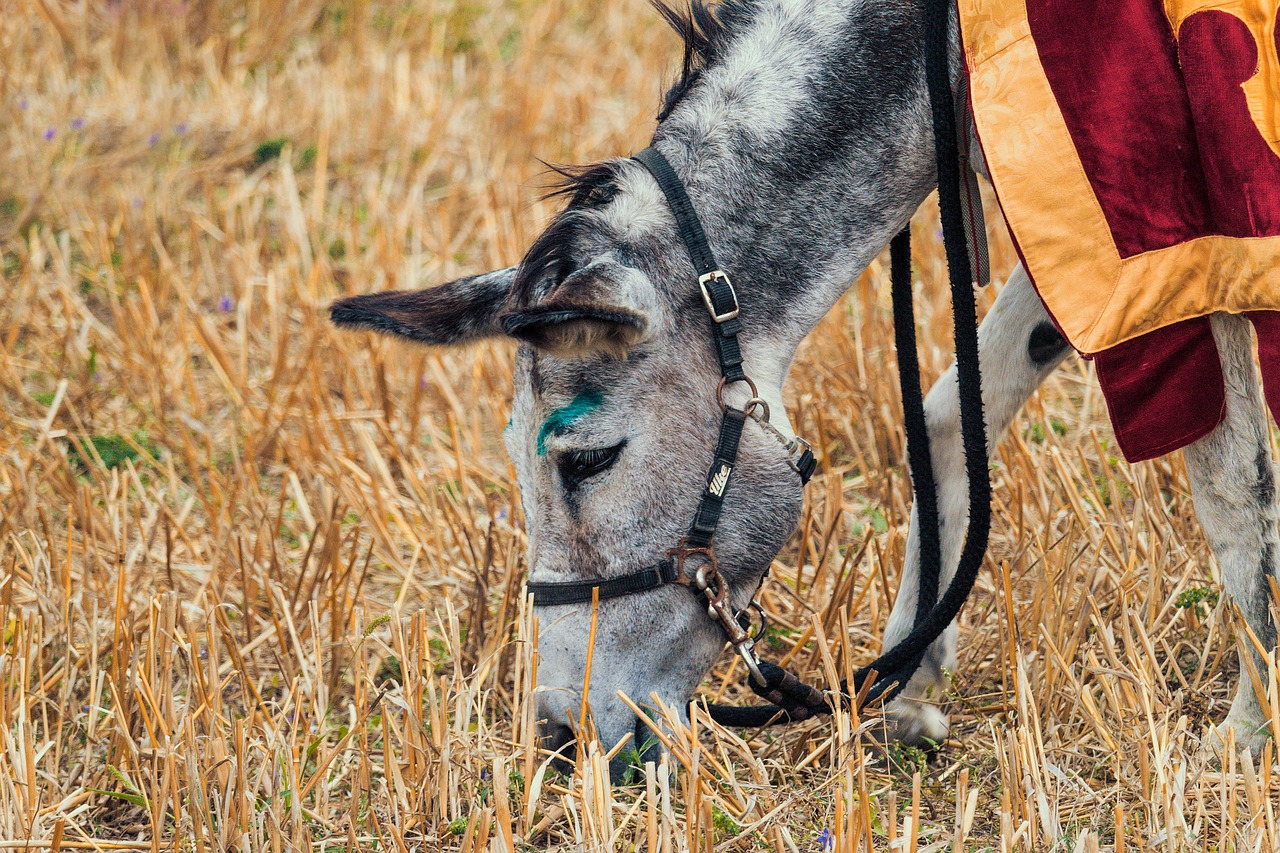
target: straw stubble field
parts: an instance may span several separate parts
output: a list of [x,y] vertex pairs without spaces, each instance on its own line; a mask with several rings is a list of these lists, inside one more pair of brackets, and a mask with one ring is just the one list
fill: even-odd
[[[995,531],[987,568],[963,617],[961,660],[948,703],[955,730],[930,764],[912,750],[878,754],[848,714],[768,733],[720,731],[699,715],[667,744],[681,771],[612,790],[600,748],[581,755],[573,778],[550,773],[533,740],[531,618],[521,600],[524,540],[513,473],[501,448],[513,347],[497,342],[446,354],[332,330],[325,305],[340,294],[424,286],[515,261],[553,211],[539,199],[539,162],[585,162],[640,148],[680,48],[642,1],[414,0],[400,3],[20,0],[0,20],[0,627],[0,849],[202,850],[956,850],[1277,850],[1275,756],[1220,766],[1198,752],[1206,727],[1224,716],[1235,671],[1233,616],[1216,602],[1213,564],[1193,516],[1186,475],[1177,456],[1133,467],[1117,460],[1088,365],[1072,360],[1025,408],[995,461]],[[883,264],[875,263],[807,341],[788,387],[793,420],[822,458],[799,531],[777,562],[762,597],[774,622],[768,653],[827,685],[873,654],[896,587],[909,507]],[[935,220],[922,211],[916,248],[927,381],[946,367],[949,330]],[[742,700],[728,657],[703,686],[710,697]],[[993,215],[995,268],[1007,271],[1014,257]],[[1257,676],[1278,715],[1275,667]]]

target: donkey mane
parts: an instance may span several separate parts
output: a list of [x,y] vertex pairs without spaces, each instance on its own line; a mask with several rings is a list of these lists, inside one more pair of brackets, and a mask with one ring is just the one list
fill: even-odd
[[605,161],[581,166],[544,164],[556,176],[548,187],[543,199],[563,198],[568,200],[567,205],[529,248],[519,264],[512,290],[513,302],[519,306],[533,304],[539,295],[536,288],[549,279],[553,286],[569,274],[570,252],[574,241],[587,225],[581,212],[605,206],[614,197],[617,188],[616,181],[620,168],[618,161]]
[[651,5],[681,38],[684,45],[681,74],[665,95],[657,120],[661,122],[668,117],[686,93],[696,82],[703,69],[712,64],[717,55],[721,53],[733,32],[748,20],[754,10],[756,0],[724,0],[713,9],[703,0],[692,0],[686,10],[676,9],[663,0],[651,0]]
[[[512,291],[516,304],[529,304],[536,300],[538,284],[548,281],[558,282],[568,271],[570,247],[583,224],[580,211],[603,207],[613,199],[621,166],[614,160],[576,166],[544,163],[553,176],[543,199],[567,199],[565,208],[530,247],[521,261]],[[657,120],[660,124],[670,115],[708,67],[724,52],[734,31],[749,20],[757,0],[723,0],[713,8],[704,0],[691,0],[686,9],[676,8],[664,0],[651,0],[651,5],[683,41],[683,54],[680,75],[665,93]]]
[[[787,248],[816,230],[830,235],[816,250],[818,257],[835,257],[854,235],[888,232],[901,223],[883,221],[888,213],[865,205],[871,187],[892,197],[909,197],[925,188],[889,186],[915,171],[894,158],[913,153],[899,150],[893,141],[904,129],[884,119],[895,115],[910,123],[927,121],[927,105],[914,98],[922,71],[916,44],[919,38],[910,3],[885,3],[878,0],[837,0],[816,10],[808,0],[766,4],[759,0],[687,0],[653,0],[653,7],[682,40],[684,47],[678,80],[666,92],[656,134],[674,147],[696,152],[697,174],[684,176],[695,196],[702,180],[715,187],[752,186],[752,210],[770,212],[751,218],[741,204],[719,206],[704,196],[703,224],[723,219],[719,245],[728,260],[742,247],[753,246],[752,256],[736,258],[739,276],[756,284],[749,295],[763,317],[794,293],[793,270],[814,258],[795,258]],[[533,306],[570,273],[579,257],[601,239],[611,223],[597,214],[613,200],[632,172],[622,159],[578,167],[551,167],[558,179],[548,195],[568,202],[521,260],[511,293],[512,306]],[[816,188],[839,188],[828,201],[832,209],[850,205],[859,212],[856,222],[839,224],[825,214],[792,204]],[[614,237],[604,238],[615,252],[633,248]]]

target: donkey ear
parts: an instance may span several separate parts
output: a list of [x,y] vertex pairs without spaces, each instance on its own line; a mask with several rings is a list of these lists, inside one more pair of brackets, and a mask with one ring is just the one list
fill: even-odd
[[346,298],[333,303],[330,308],[331,320],[340,327],[366,329],[400,337],[431,345],[455,345],[504,334],[498,321],[515,279],[516,267],[461,279],[430,289],[418,291],[391,291]]
[[571,274],[533,305],[504,314],[500,320],[507,333],[551,354],[565,358],[586,358],[593,355],[605,354],[624,359],[630,349],[648,338],[657,312],[656,291],[647,276],[639,270],[610,261],[599,261]]

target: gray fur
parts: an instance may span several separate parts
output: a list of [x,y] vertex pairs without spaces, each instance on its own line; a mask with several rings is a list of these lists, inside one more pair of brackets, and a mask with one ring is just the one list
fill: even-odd
[[[1216,315],[1210,320],[1218,347],[1226,388],[1226,418],[1217,429],[1184,450],[1196,511],[1222,573],[1226,594],[1239,608],[1252,631],[1268,649],[1275,647],[1276,633],[1270,614],[1271,593],[1269,579],[1276,577],[1275,555],[1280,544],[1280,506],[1276,501],[1275,474],[1271,456],[1267,414],[1263,404],[1260,383],[1252,356],[1250,324],[1244,316]],[[1238,743],[1258,753],[1268,737],[1264,712],[1247,675],[1246,663],[1242,659],[1240,681],[1225,724],[1235,729]],[[1255,656],[1253,662],[1265,677],[1266,663]]]
[[370,330],[433,345],[457,345],[500,334],[499,313],[508,298],[516,273],[515,267],[465,278],[431,289],[412,292],[394,291],[362,295],[339,300],[330,307],[331,320],[340,327]]
[[[530,579],[544,582],[616,577],[662,559],[688,529],[712,454],[720,416],[710,320],[699,296],[693,268],[659,188],[640,164],[620,159],[570,175],[568,207],[536,242],[520,267],[454,283],[421,295],[360,297],[337,304],[334,320],[433,343],[454,343],[506,331],[525,341],[516,358],[512,423],[504,438],[518,475],[528,528]],[[798,344],[888,241],[906,223],[935,183],[929,107],[923,81],[919,0],[725,0],[723,26],[697,5],[692,21],[677,19],[688,40],[685,75],[668,96],[654,142],[683,180],[721,265],[735,281],[742,310],[744,367],[772,408],[774,425],[789,435],[781,390]],[[1188,452],[1199,507],[1233,596],[1261,636],[1274,642],[1260,589],[1260,561],[1275,571],[1276,505],[1256,386],[1242,378],[1248,343],[1227,320],[1215,320],[1234,406],[1225,425]],[[589,698],[595,725],[607,747],[629,733],[644,741],[643,727],[616,697],[620,690],[644,704],[652,694],[680,709],[722,650],[723,637],[688,589],[668,587],[601,603]],[[749,424],[715,544],[738,606],[744,606],[800,516],[801,486],[776,440]],[[1030,394],[1068,351],[1019,266],[983,323],[980,334],[989,434],[998,438]],[[591,616],[589,606],[540,607],[538,702],[553,743],[567,739],[579,707]],[[968,512],[953,373],[948,373],[928,396],[927,413],[939,488],[945,583],[955,568]],[[954,664],[956,630],[953,624],[889,714],[895,736],[913,741],[946,736],[947,720],[937,708],[944,668]],[[907,562],[885,644],[903,636],[912,620],[919,561],[913,515]],[[576,457],[618,447],[616,461],[591,477],[570,476]],[[1230,721],[1254,720],[1258,706],[1240,695]],[[730,401],[742,405],[746,391],[730,388]]]

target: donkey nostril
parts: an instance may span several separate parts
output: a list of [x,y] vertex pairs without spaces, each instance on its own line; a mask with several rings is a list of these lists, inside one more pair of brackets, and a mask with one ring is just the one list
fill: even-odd
[[567,775],[572,773],[573,768],[572,763],[575,756],[574,736],[573,731],[567,724],[543,722],[540,726],[540,733],[543,749],[557,755],[552,761],[553,768]]

